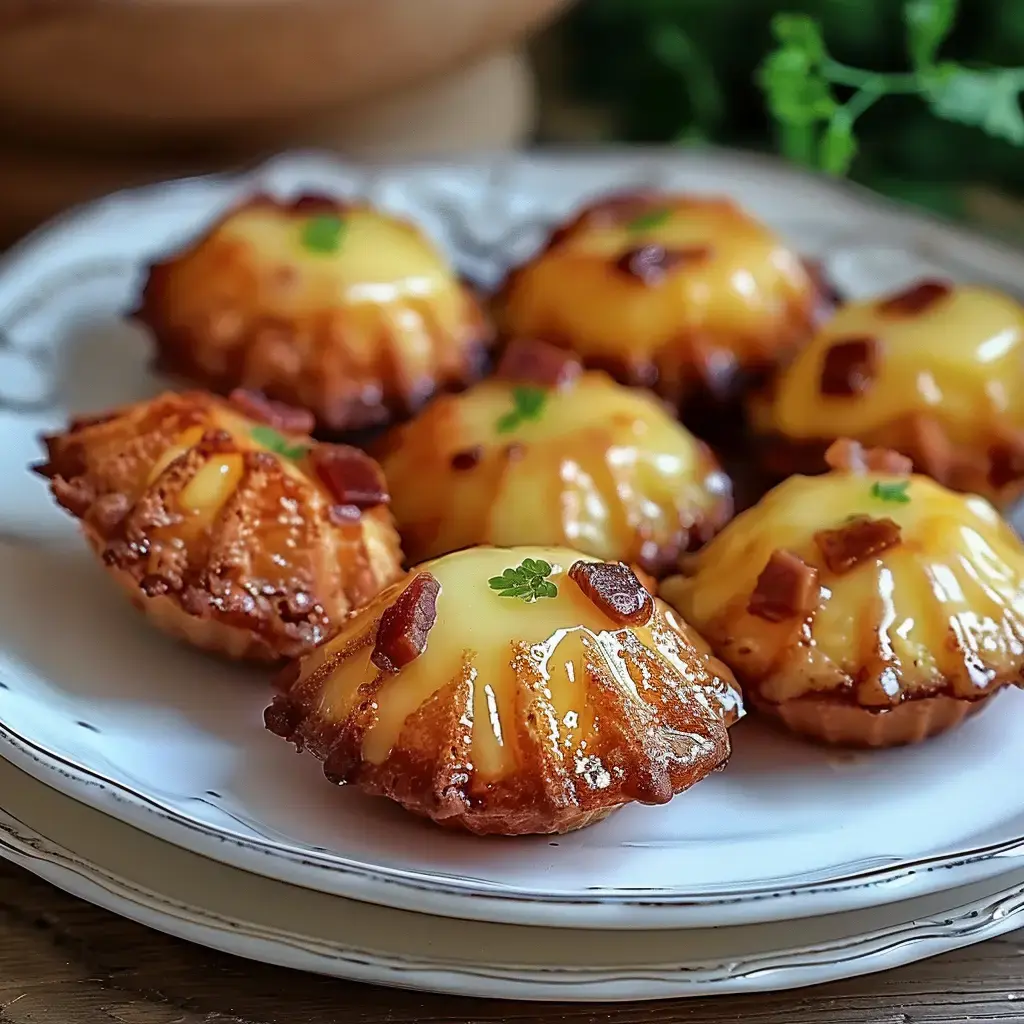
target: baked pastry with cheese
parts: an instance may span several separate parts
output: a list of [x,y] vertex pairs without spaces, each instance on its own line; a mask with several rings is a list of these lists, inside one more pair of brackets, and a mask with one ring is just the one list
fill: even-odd
[[151,266],[136,318],[151,330],[157,346],[157,366],[169,374],[221,393],[244,387],[312,412],[321,431],[338,432],[374,427],[414,413],[435,391],[464,386],[479,375],[492,334],[478,301],[418,227],[365,204],[308,196],[284,203],[261,195],[230,211],[187,249]]
[[911,458],[917,470],[954,489],[980,493],[1005,509],[1024,491],[1024,308],[1015,299],[989,288],[924,279],[908,289],[883,298],[845,304],[778,377],[766,396],[755,398],[753,419],[763,439],[764,459],[778,477],[819,467],[822,453],[837,436],[895,450]]
[[569,549],[476,547],[423,563],[353,616],[334,639],[287,668],[278,682],[282,692],[266,712],[266,727],[322,760],[327,779],[392,799],[414,813],[446,826],[481,834],[559,833],[590,825],[628,802],[663,804],[725,763],[730,750],[727,728],[743,712],[731,673],[713,658],[704,642],[663,603],[653,598],[627,566],[590,560]]
[[509,276],[497,303],[499,326],[506,336],[540,339],[577,352],[587,366],[609,370],[620,382],[649,386],[673,403],[683,403],[684,413],[727,402],[790,355],[810,334],[825,298],[812,270],[772,232],[727,198],[648,192],[609,196],[590,205],[553,234],[545,249]]
[[347,614],[401,575],[401,553],[382,472],[365,453],[346,446],[315,443],[308,435],[313,417],[252,393],[236,392],[230,402],[202,392],[165,395],[99,416],[74,420],[65,432],[45,438],[48,460],[36,470],[48,479],[55,499],[79,521],[86,539],[133,601],[157,627],[198,647],[233,658],[273,661],[302,654],[333,634]]
[[458,395],[439,397],[411,422],[392,429],[379,453],[392,495],[392,506],[407,556],[412,563],[475,544],[510,546],[523,544],[566,545],[603,559],[634,564],[657,576],[676,567],[679,555],[707,541],[732,515],[731,483],[708,447],[683,428],[651,394],[617,384],[601,371],[584,372],[571,353],[539,343],[515,342],[506,351],[495,375]]
[[979,496],[954,493],[925,476],[911,474],[907,458],[842,440],[829,450],[833,471],[812,477],[792,476],[732,522],[686,565],[685,574],[666,580],[660,593],[708,640],[719,657],[736,673],[749,703],[799,733],[835,744],[876,747],[912,743],[949,728],[983,706],[1001,686],[1021,683],[1024,666],[1024,546],[991,505]]

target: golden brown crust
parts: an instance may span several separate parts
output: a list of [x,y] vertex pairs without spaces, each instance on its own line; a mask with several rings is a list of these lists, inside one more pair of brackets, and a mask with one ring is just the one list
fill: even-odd
[[[224,394],[235,388],[257,389],[272,398],[313,412],[320,428],[334,433],[381,425],[412,414],[436,391],[461,387],[480,376],[493,333],[474,294],[455,276],[417,227],[362,204],[345,203],[319,196],[304,196],[288,203],[258,195],[230,211],[185,251],[152,265],[135,317],[152,331],[157,348],[157,366],[166,373]],[[304,249],[303,232],[318,217],[347,224],[335,244],[329,235],[317,242],[340,253]]]
[[[479,834],[510,835],[565,832],[591,824],[626,802],[663,803],[725,763],[729,750],[727,728],[741,712],[730,672],[712,657],[702,640],[659,603],[646,627],[622,629],[605,616],[566,574],[577,553],[562,549],[480,549],[427,562],[352,619],[342,634],[280,677],[281,694],[266,711],[267,728],[322,760],[327,778],[389,799],[440,824]],[[377,669],[369,659],[381,617],[413,579],[426,572],[440,582],[438,614],[421,656],[396,674]],[[524,553],[546,557],[555,567],[556,599],[539,599],[537,608],[487,590],[487,575],[500,566],[520,561]],[[500,728],[501,747],[481,748],[489,729]],[[553,677],[553,666],[568,662],[571,684]],[[474,609],[472,631],[465,610]]]
[[49,459],[36,470],[49,479],[55,499],[80,522],[87,540],[134,601],[158,626],[191,643],[232,657],[272,661],[301,654],[334,633],[349,610],[369,600],[400,573],[401,553],[387,504],[358,509],[342,504],[316,474],[316,459],[336,446],[318,445],[302,434],[281,435],[245,417],[238,408],[203,392],[166,395],[92,419],[73,421],[66,432],[45,438]]
[[[665,581],[660,592],[700,630],[741,682],[749,699],[799,731],[828,741],[870,745],[908,742],[955,724],[952,704],[974,705],[1004,686],[1024,683],[1024,546],[990,506],[978,498],[951,493],[923,476],[874,472],[862,465],[858,470],[790,478],[731,524],[685,567],[684,575]],[[920,712],[894,710],[920,702]]]
[[712,410],[758,384],[810,334],[827,300],[814,272],[763,227],[727,199],[645,192],[609,196],[591,205],[554,232],[544,250],[510,275],[497,301],[499,325],[506,337],[536,337],[578,353],[588,367],[606,370],[624,384],[651,387],[689,414],[695,404]]
[[392,430],[378,450],[393,496],[392,506],[409,560],[414,562],[472,545],[567,544],[600,558],[635,564],[656,577],[676,569],[680,556],[707,541],[730,519],[733,507],[730,481],[710,449],[678,424],[650,395],[621,387],[599,372],[589,372],[553,389],[532,389],[538,406],[513,421],[522,384],[494,377],[458,395],[439,397],[415,419]]

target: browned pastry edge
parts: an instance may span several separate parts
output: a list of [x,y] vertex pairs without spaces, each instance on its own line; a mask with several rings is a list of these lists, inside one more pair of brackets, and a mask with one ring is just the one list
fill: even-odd
[[765,702],[754,692],[748,692],[747,698],[753,707],[792,732],[827,745],[860,748],[882,748],[914,744],[951,729],[981,710],[996,692],[997,688],[972,701],[941,695],[934,695],[905,701],[890,708],[872,709],[824,697],[812,695],[778,703]]
[[[603,728],[595,736],[589,751],[598,766],[609,773],[610,783],[602,789],[583,784],[550,743],[544,680],[532,670],[527,648],[517,649],[512,662],[521,683],[516,697],[515,734],[506,736],[516,750],[517,768],[509,777],[478,781],[464,753],[471,745],[473,711],[471,666],[467,657],[462,676],[441,687],[404,722],[392,751],[381,764],[371,764],[362,757],[363,739],[376,717],[376,694],[389,676],[383,672],[362,687],[352,711],[342,722],[325,722],[320,715],[322,687],[334,664],[375,642],[372,627],[303,680],[299,662],[287,667],[276,682],[281,693],[265,711],[266,729],[320,758],[329,782],[354,785],[366,793],[391,799],[410,811],[443,826],[482,835],[560,834],[593,824],[627,802],[663,804],[726,763],[730,752],[726,714],[710,727],[672,691],[666,690],[661,707],[633,699],[618,686],[588,672],[589,694]],[[673,754],[667,735],[671,731],[698,733],[708,742],[690,759]],[[624,643],[623,657],[645,661],[647,670],[658,671],[654,655],[636,641]]]
[[[55,500],[78,521],[89,544],[135,604],[167,632],[207,650],[238,658],[270,662],[301,655],[330,633],[350,609],[372,598],[380,589],[362,534],[362,517],[378,520],[381,530],[391,534],[396,573],[402,556],[387,506],[358,510],[350,522],[333,522],[325,500],[322,512],[323,526],[352,541],[359,534],[354,566],[344,567],[345,582],[294,578],[284,590],[254,594],[244,579],[221,573],[214,567],[230,568],[239,544],[247,545],[239,531],[246,510],[236,503],[223,510],[211,529],[203,568],[177,564],[172,550],[165,550],[155,572],[149,531],[171,525],[168,498],[185,487],[207,455],[241,453],[245,469],[243,480],[257,478],[295,498],[300,488],[284,474],[275,455],[264,451],[241,451],[227,431],[208,428],[197,445],[170,463],[133,505],[129,494],[107,489],[89,472],[80,435],[116,419],[135,406],[117,412],[72,420],[67,432],[43,437],[48,459],[32,468],[48,480]],[[144,405],[168,404],[160,426],[171,434],[201,422],[218,399],[200,392],[164,396]],[[316,583],[333,593],[331,609]]]
[[[190,259],[227,220],[246,209],[262,206],[298,216],[360,208],[371,206],[308,193],[286,203],[264,194],[258,194],[226,211],[216,222],[207,226],[196,240],[168,258],[151,263],[138,305],[126,315],[150,330],[156,347],[153,370],[170,378],[224,395],[235,389],[249,387],[244,362],[249,349],[262,339],[287,349],[295,334],[293,326],[284,318],[266,317],[251,323],[234,339],[223,374],[210,374],[194,359],[194,351],[205,342],[196,330],[168,328],[163,317],[163,297],[167,280],[181,262]],[[474,288],[459,280],[465,307],[466,339],[459,345],[460,367],[435,379],[417,381],[402,389],[386,392],[379,381],[366,380],[355,394],[345,372],[328,377],[323,366],[305,366],[303,376],[311,375],[316,381],[317,401],[305,401],[297,388],[288,382],[259,381],[259,388],[269,399],[309,410],[316,418],[318,430],[336,433],[361,430],[388,425],[414,415],[436,392],[459,390],[483,376],[495,335]]]
[[[859,439],[865,446],[877,446],[898,452],[911,460],[914,470],[955,491],[980,494],[1004,511],[1016,503],[1024,493],[1024,432],[1011,429],[994,431],[990,442],[984,449],[955,445],[937,418],[915,414]],[[770,487],[795,474],[816,475],[827,471],[825,454],[836,438],[793,439],[778,433],[769,433],[757,438],[755,443],[756,461],[766,474],[766,482]]]

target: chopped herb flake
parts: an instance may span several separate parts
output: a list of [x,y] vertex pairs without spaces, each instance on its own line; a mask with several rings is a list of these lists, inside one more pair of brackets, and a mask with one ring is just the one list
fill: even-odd
[[531,386],[517,386],[512,389],[513,409],[501,416],[496,425],[497,433],[507,433],[515,429],[522,423],[529,420],[537,421],[540,417],[548,397],[548,392],[542,388]]
[[293,444],[289,439],[272,428],[263,424],[253,427],[250,436],[259,445],[284,457],[293,461],[299,461],[307,452],[307,446],[300,444]]
[[626,225],[627,230],[632,233],[643,232],[661,226],[670,218],[672,211],[668,208],[661,208],[648,211],[636,217]]
[[557,596],[557,587],[547,578],[553,570],[547,561],[525,558],[519,567],[505,569],[502,575],[490,578],[488,582],[490,588],[498,592],[500,597],[520,598],[529,604],[540,598],[553,598]]
[[321,214],[308,219],[303,227],[301,239],[304,247],[311,252],[322,254],[331,254],[338,251],[344,236],[346,225],[342,218],[334,214]]
[[910,481],[904,480],[888,483],[877,481],[872,485],[871,492],[872,497],[884,501],[896,503],[909,503],[911,499],[907,491]]

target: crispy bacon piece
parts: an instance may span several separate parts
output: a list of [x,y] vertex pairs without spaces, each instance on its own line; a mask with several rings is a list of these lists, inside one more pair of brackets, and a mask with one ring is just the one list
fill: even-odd
[[563,388],[573,383],[580,374],[582,369],[580,362],[572,353],[543,342],[525,339],[515,339],[506,347],[494,375],[500,379],[550,388]]
[[880,354],[877,339],[865,336],[846,339],[836,342],[827,350],[822,367],[819,387],[823,395],[841,397],[856,395],[867,391],[877,375]]
[[712,253],[711,246],[697,245],[686,248],[666,248],[657,244],[648,244],[625,251],[615,262],[616,269],[650,286],[658,284],[673,270],[682,265],[707,259]]
[[232,390],[229,396],[229,402],[244,415],[251,419],[287,433],[311,434],[315,424],[315,419],[312,412],[269,399],[260,392],[241,388]]
[[344,445],[324,445],[312,449],[311,458],[315,472],[339,505],[364,510],[388,503],[390,498],[383,472],[375,461],[359,449]]
[[883,314],[893,316],[913,316],[922,312],[951,293],[953,289],[952,283],[936,279],[925,279],[906,289],[879,302],[877,309]]
[[817,570],[789,551],[778,549],[773,551],[771,557],[759,576],[748,603],[748,613],[775,623],[805,617],[815,609],[819,595]]
[[814,539],[825,560],[828,569],[835,574],[842,574],[851,570],[864,561],[898,545],[902,539],[899,525],[889,518],[875,519],[868,516],[855,516],[839,528],[819,531],[814,534]]
[[625,626],[643,626],[650,620],[654,610],[654,600],[631,569],[622,563],[594,563],[578,561],[570,568],[568,575],[600,610],[618,624]]
[[372,663],[384,672],[394,673],[416,659],[426,649],[428,634],[435,624],[437,616],[437,601],[441,588],[439,581],[429,572],[419,572],[394,603],[385,610],[379,622],[375,644],[371,657]]
[[893,450],[882,448],[873,448],[865,449],[859,442],[843,437],[833,442],[825,452],[825,460],[829,467],[835,470],[861,473],[866,472],[875,472],[896,475],[909,475],[913,468],[913,460]]
[[475,445],[469,448],[458,451],[452,455],[450,462],[452,468],[457,471],[467,471],[475,467],[480,461],[483,455],[483,448],[479,445]]

